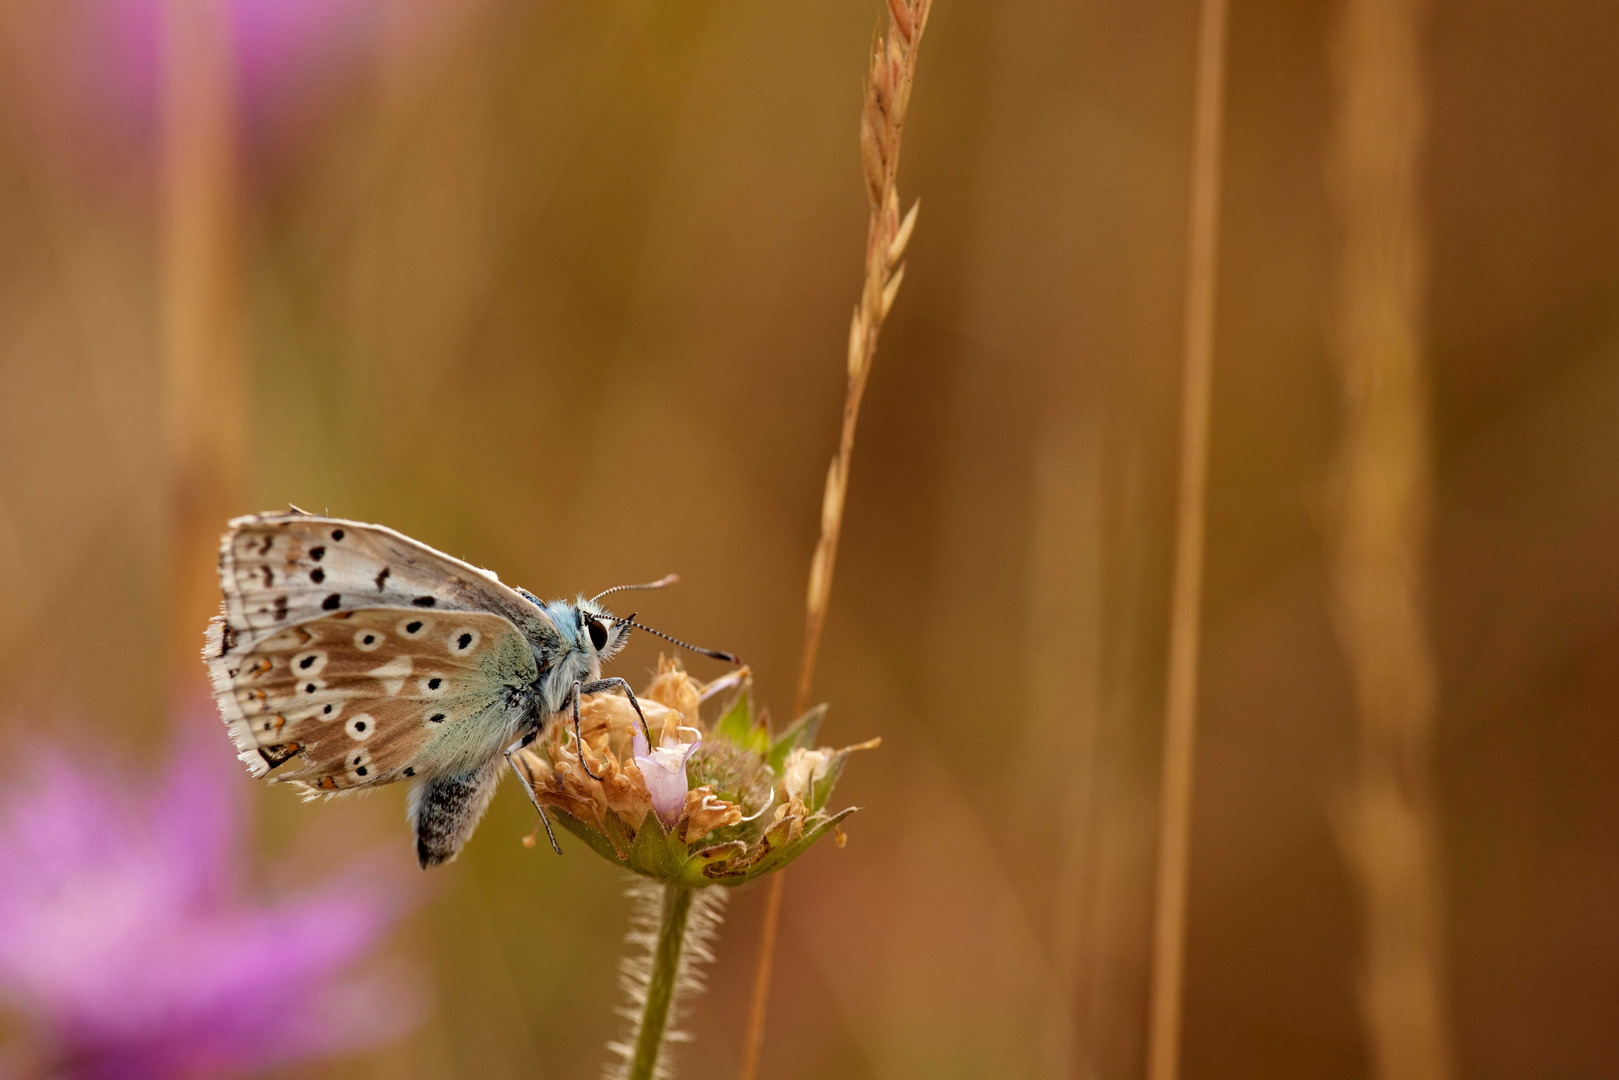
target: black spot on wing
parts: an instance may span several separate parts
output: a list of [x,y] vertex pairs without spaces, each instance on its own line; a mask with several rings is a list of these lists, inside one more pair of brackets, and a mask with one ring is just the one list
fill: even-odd
[[301,744],[294,742],[259,747],[259,753],[271,769],[277,768],[296,755],[301,748]]
[[375,580],[376,587],[379,592],[383,590],[385,583],[391,573],[390,567],[384,566],[380,572],[376,575]]
[[323,610],[332,611],[337,610],[341,605],[341,594],[334,593],[329,595],[323,600],[322,605]]
[[419,607],[428,608],[434,607],[436,603],[436,598],[430,595],[426,596],[420,596],[413,599],[412,604]]
[[274,608],[274,617],[277,622],[283,621],[286,619],[288,611],[288,598],[285,595],[276,597]]

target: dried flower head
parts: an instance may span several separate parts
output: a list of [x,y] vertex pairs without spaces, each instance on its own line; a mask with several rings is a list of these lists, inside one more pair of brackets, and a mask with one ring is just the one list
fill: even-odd
[[[755,712],[746,668],[706,685],[696,682],[677,662],[660,657],[658,672],[640,699],[655,746],[647,739],[627,698],[617,694],[594,695],[582,703],[579,746],[570,725],[556,724],[516,759],[541,806],[555,810],[562,825],[600,854],[637,873],[662,882],[690,886],[743,884],[786,865],[831,831],[854,807],[830,815],[824,808],[850,751],[876,746],[877,741],[837,750],[810,747],[826,707],[813,709],[778,736],[771,733],[766,717]],[[710,722],[701,715],[705,704],[728,698]]]

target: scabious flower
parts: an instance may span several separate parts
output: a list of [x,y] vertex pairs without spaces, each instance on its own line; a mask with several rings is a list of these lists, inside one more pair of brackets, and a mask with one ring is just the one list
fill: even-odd
[[242,837],[232,767],[210,740],[183,747],[163,778],[144,786],[122,782],[100,756],[95,765],[63,754],[43,756],[0,793],[0,1001],[23,1013],[39,1037],[50,1075],[77,1080],[159,1080],[248,1072],[378,1042],[403,1031],[416,1011],[414,999],[394,980],[356,976],[349,970],[369,953],[400,910],[400,891],[390,879],[330,880],[276,903],[247,898],[238,882],[235,849]]
[[[619,1059],[603,1073],[610,1080],[653,1080],[670,1076],[669,1046],[686,1038],[672,1029],[682,1014],[681,1002],[702,989],[700,964],[713,960],[712,944],[729,890],[784,867],[827,834],[843,839],[838,826],[855,808],[829,813],[824,807],[851,751],[876,746],[879,740],[841,749],[811,748],[826,707],[815,708],[777,736],[754,708],[747,668],[704,685],[691,678],[678,663],[660,657],[657,675],[639,698],[651,734],[649,739],[627,697],[616,694],[594,695],[582,704],[579,740],[571,724],[556,723],[516,759],[538,803],[555,811],[561,825],[607,859],[639,875],[628,892],[636,905],[627,939],[632,951],[619,965],[631,1026],[607,1048]],[[722,705],[711,719],[701,715],[710,702]]]
[[[836,828],[855,808],[828,814],[824,807],[851,751],[876,745],[876,741],[836,750],[810,748],[825,709],[814,709],[779,735],[773,735],[763,717],[756,715],[746,668],[705,686],[690,677],[677,662],[660,658],[658,673],[640,699],[656,748],[648,741],[627,698],[617,694],[595,695],[582,704],[580,732],[585,746],[576,745],[571,724],[555,724],[517,759],[540,804],[556,810],[561,824],[597,852],[636,873],[669,884],[697,887],[712,884],[738,886],[786,865]],[[700,715],[707,704],[726,701],[711,721]]]

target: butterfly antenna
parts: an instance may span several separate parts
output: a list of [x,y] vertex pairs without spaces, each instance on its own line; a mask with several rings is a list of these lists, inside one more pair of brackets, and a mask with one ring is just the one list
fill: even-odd
[[619,618],[609,617],[612,621],[644,631],[690,651],[732,664],[741,664],[740,660],[733,653],[699,647],[633,621],[633,616]]
[[599,593],[590,600],[594,602],[605,596],[615,592],[657,589],[677,583],[679,579],[678,574],[672,573],[656,581],[647,583],[615,586]]

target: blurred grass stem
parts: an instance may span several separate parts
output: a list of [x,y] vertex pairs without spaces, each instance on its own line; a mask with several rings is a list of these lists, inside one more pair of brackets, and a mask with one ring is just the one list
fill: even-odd
[[1167,682],[1147,1076],[1152,1080],[1174,1080],[1178,1073],[1184,967],[1185,923],[1197,697],[1202,581],[1206,515],[1206,487],[1213,352],[1227,4],[1224,0],[1202,0],[1200,14],[1195,93],[1185,303],[1180,472]]
[[1348,860],[1360,883],[1365,924],[1361,1001],[1374,1075],[1386,1080],[1446,1080],[1455,1070],[1446,1017],[1440,860],[1429,763],[1437,681],[1425,617],[1424,561],[1431,496],[1422,325],[1424,245],[1418,201],[1418,169],[1423,130],[1420,36],[1424,4],[1417,0],[1346,0],[1336,45],[1339,109],[1331,180],[1343,233],[1335,346],[1343,378],[1344,425],[1338,489],[1339,530],[1335,571],[1337,622],[1352,673],[1360,736],[1357,774],[1338,818]]
[[160,329],[164,362],[164,414],[170,509],[167,654],[174,677],[202,685],[197,653],[206,621],[217,608],[216,551],[220,526],[238,506],[245,472],[246,420],[241,285],[239,268],[240,196],[237,108],[229,6],[209,0],[164,0],[162,50],[162,272]]
[[[876,43],[866,84],[860,121],[861,156],[870,209],[862,291],[851,321],[847,357],[847,386],[838,451],[829,468],[823,499],[820,535],[812,558],[806,600],[805,640],[795,695],[794,717],[806,711],[831,589],[859,411],[881,330],[904,276],[903,256],[917,219],[918,202],[901,218],[896,180],[904,124],[914,79],[918,48],[931,8],[931,0],[887,0],[889,16],[886,36]],[[742,1080],[754,1080],[758,1073],[785,873],[773,875],[766,902],[741,1072]]]

